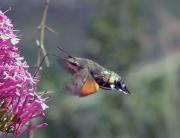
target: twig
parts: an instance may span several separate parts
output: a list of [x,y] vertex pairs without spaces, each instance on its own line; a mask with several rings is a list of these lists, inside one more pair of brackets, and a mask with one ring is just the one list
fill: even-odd
[[[45,31],[46,21],[48,9],[50,0],[44,0],[45,2],[44,1],[44,6],[42,18],[40,24],[38,28],[40,31],[40,36],[39,40],[40,44],[39,42],[40,49],[38,54],[37,65],[36,63],[37,67],[40,63],[43,57],[47,54],[45,49],[44,46]],[[47,66],[49,66],[49,63],[48,56],[45,60]]]
[[58,34],[58,32],[57,32],[53,29],[50,27],[46,25],[45,27],[47,30],[48,31],[56,34],[57,36]]
[[[47,55],[44,45],[45,30],[46,22],[47,14],[50,0],[44,0],[44,6],[42,18],[40,24],[38,28],[40,30],[39,45],[38,53],[37,58],[35,70],[35,75],[33,76],[34,78],[37,77],[39,78],[40,76],[40,71],[39,67],[40,69],[39,65],[40,65],[43,58],[44,57]],[[27,138],[33,138],[33,132],[31,131],[29,131],[27,135]],[[47,66],[49,66],[49,61],[47,57],[46,56],[45,61]],[[32,126],[32,122],[30,122],[29,125],[30,128]]]
[[[37,72],[35,77],[39,76],[39,71],[40,71],[38,66],[39,66],[43,58],[44,57],[48,54],[47,53],[44,46],[45,29],[46,23],[47,14],[50,0],[44,0],[44,6],[42,18],[40,24],[38,28],[40,32],[39,41],[39,45],[38,45],[39,47],[37,60],[36,65],[36,71],[34,72]],[[47,56],[45,59],[45,61],[47,66],[49,66],[49,61]]]
[[[45,31],[46,21],[48,9],[50,0],[45,0],[43,14],[39,29],[40,29],[40,45],[42,52],[43,56],[45,56],[47,54],[45,49],[44,46],[44,41]],[[49,62],[47,57],[45,60],[46,61],[46,65],[49,66]]]

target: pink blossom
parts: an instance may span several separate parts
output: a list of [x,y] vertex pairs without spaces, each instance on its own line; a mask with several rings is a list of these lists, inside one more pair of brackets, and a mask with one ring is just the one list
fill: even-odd
[[31,75],[28,71],[28,65],[24,58],[19,55],[19,49],[15,46],[19,41],[13,30],[13,24],[1,10],[0,12],[0,131],[7,133],[13,133],[15,137],[19,137],[21,134],[36,128],[47,127],[47,124],[45,123],[29,127],[28,126],[29,121],[35,118],[44,117],[45,115],[44,111],[47,107],[45,103],[45,99],[37,95],[35,89],[36,83]]

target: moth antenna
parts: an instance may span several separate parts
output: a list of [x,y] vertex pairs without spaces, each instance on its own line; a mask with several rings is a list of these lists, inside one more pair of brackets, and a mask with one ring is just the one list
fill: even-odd
[[62,52],[68,56],[69,57],[73,58],[73,56],[71,56],[71,54],[64,50],[62,47],[58,46],[57,48]]

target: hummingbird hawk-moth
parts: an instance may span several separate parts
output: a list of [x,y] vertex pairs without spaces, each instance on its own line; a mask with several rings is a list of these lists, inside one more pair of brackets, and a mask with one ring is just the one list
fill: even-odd
[[87,96],[94,93],[98,92],[99,88],[107,90],[110,90],[115,89],[126,94],[130,94],[130,93],[121,77],[118,74],[103,67],[97,63],[91,60],[84,58],[75,57],[71,55],[64,50],[60,47],[57,48],[64,53],[64,56],[63,57],[59,57],[58,60],[59,64],[68,72],[73,75],[72,79],[67,83],[65,84],[65,88],[69,94],[78,96],[82,97]]

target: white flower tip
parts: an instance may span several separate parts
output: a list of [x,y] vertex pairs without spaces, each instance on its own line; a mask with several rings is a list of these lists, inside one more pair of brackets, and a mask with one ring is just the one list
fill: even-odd
[[42,109],[44,110],[48,108],[50,107],[45,104],[41,104]]
[[14,45],[20,42],[18,41],[21,39],[16,38],[12,38],[11,41],[12,44]]

